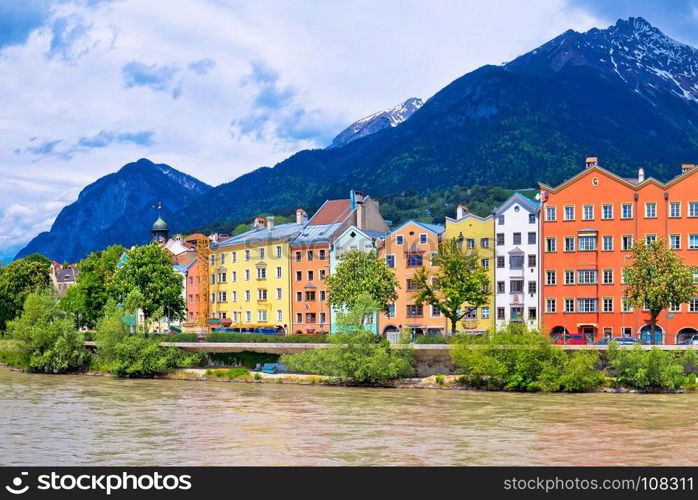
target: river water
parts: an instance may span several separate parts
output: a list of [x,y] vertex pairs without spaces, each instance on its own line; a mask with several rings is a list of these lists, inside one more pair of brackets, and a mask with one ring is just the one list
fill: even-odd
[[0,367],[0,465],[473,465],[698,465],[698,420],[694,416],[698,395],[587,394],[521,394],[451,390],[369,389],[269,384],[200,382],[160,380],[119,380],[103,377],[30,375]]

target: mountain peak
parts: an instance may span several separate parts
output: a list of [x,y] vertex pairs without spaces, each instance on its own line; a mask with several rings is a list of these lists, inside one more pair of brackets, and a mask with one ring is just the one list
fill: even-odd
[[395,127],[406,120],[425,103],[421,98],[411,97],[400,104],[387,110],[374,113],[355,122],[335,137],[328,149],[341,147],[357,139],[370,135],[386,128]]
[[672,93],[693,104],[698,103],[698,50],[692,47],[673,40],[640,16],[620,19],[615,24],[605,29],[595,28],[583,33],[570,30],[538,48],[517,58],[504,66],[509,71],[547,76],[576,67],[584,66],[594,68],[610,79],[629,86],[637,93],[654,104],[664,93]]

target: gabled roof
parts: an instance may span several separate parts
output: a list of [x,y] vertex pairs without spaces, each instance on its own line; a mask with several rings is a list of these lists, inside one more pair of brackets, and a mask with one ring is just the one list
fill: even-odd
[[414,224],[438,236],[444,233],[445,229],[443,225],[437,224],[426,223],[412,219],[411,219],[406,221],[385,236],[389,236],[397,232],[409,224]]
[[481,222],[488,222],[493,219],[493,215],[491,213],[485,217],[481,217],[469,212],[459,219],[452,218],[447,216],[445,218],[447,222],[454,223],[458,223],[465,220],[470,219],[474,219]]
[[341,199],[339,200],[326,200],[320,208],[307,223],[309,225],[325,225],[343,222],[352,212],[350,199]]
[[303,245],[328,242],[334,237],[336,231],[341,227],[342,223],[334,223],[336,224],[314,225],[305,224],[300,231],[290,242],[291,246],[298,245]]
[[528,198],[517,192],[516,192],[507,200],[502,204],[498,207],[494,209],[494,215],[497,216],[502,214],[508,210],[512,206],[517,203],[525,208],[528,212],[533,213],[538,213],[540,209],[540,203],[534,201]]
[[234,237],[232,237],[224,241],[211,243],[211,248],[218,248],[253,242],[280,240],[293,238],[300,230],[304,226],[294,223],[275,225],[271,230],[266,226],[256,229],[252,229]]

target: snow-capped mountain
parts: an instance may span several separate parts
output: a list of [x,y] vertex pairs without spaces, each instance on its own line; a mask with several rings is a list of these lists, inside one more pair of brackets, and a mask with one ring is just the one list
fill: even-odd
[[610,78],[617,78],[654,103],[657,92],[668,91],[686,100],[698,103],[698,50],[668,37],[641,17],[618,20],[616,24],[606,29],[594,28],[584,33],[569,30],[551,41],[505,65],[506,70],[535,73],[556,72],[567,66],[588,66],[596,68]]
[[406,120],[425,103],[423,99],[413,97],[390,109],[372,114],[357,121],[348,127],[335,137],[328,149],[340,147],[360,138],[364,137],[389,127],[395,127]]

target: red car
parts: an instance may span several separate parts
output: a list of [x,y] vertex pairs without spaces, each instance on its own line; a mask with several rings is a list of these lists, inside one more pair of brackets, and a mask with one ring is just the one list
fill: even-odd
[[552,337],[554,344],[559,345],[587,345],[588,343],[586,336],[582,334],[565,334],[563,335],[556,335]]

